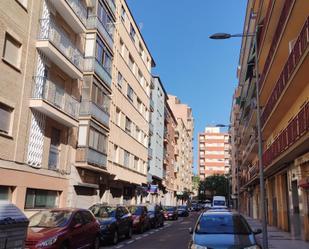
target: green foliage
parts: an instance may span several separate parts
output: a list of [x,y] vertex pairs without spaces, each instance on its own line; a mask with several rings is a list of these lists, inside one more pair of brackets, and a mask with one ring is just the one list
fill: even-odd
[[[204,200],[208,197],[208,198],[213,196],[216,195],[224,196],[228,196],[228,179],[223,175],[213,175],[205,178],[205,180],[201,181],[199,185],[199,198],[200,200]],[[210,196],[207,196],[207,192],[209,194]]]

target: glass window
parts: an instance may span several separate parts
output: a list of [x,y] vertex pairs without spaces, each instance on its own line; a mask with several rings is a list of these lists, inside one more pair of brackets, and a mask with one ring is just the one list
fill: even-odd
[[18,68],[20,67],[21,55],[21,49],[22,45],[17,40],[7,33],[5,35],[4,49],[3,52],[3,58],[9,63],[14,66]]
[[102,41],[98,38],[97,37],[96,44],[96,57],[97,61],[101,64],[108,74],[111,75],[112,63],[112,55],[108,51]]
[[126,16],[126,12],[123,6],[121,8],[121,18],[124,23],[127,17]]
[[118,77],[117,82],[119,87],[122,88],[124,79],[123,78],[122,74],[119,72],[118,73]]
[[115,207],[106,206],[94,205],[95,206],[90,207],[90,211],[94,214],[94,216],[98,218],[102,218],[115,217],[116,209]]
[[132,128],[131,130],[132,126],[132,122],[127,116],[126,119],[125,129],[128,133],[132,133],[131,132]]
[[128,151],[124,150],[124,166],[129,167],[129,165],[130,153]]
[[93,222],[94,219],[92,215],[89,211],[82,211],[82,215],[84,219],[85,223],[89,223]]
[[0,186],[0,200],[10,200],[11,198],[11,188],[8,186]]
[[114,30],[114,26],[113,21],[111,16],[106,9],[101,1],[99,1],[98,10],[97,15],[100,22],[106,30],[111,37],[112,38],[113,38]]
[[81,212],[78,212],[74,215],[73,222],[75,225],[78,224],[83,224],[84,222],[83,218],[82,217]]
[[132,102],[133,100],[134,92],[131,86],[129,85],[128,84],[127,91],[127,96]]
[[90,147],[102,153],[106,154],[107,152],[107,138],[105,134],[100,133],[94,129],[92,128],[90,128],[89,133],[89,147]]
[[71,211],[57,210],[49,210],[47,211],[41,211],[30,217],[29,222],[29,227],[50,228],[60,227],[64,227],[69,221],[72,214],[72,212]]
[[128,65],[131,71],[134,73],[134,60],[130,54],[129,56],[129,60]]
[[135,43],[136,34],[135,30],[132,24],[130,24],[130,36]]
[[121,112],[117,107],[116,109],[116,124],[119,126],[121,126]]
[[27,189],[26,196],[26,198],[25,209],[44,208],[53,208],[57,206],[58,192],[56,191],[45,190],[35,189]]
[[4,104],[0,103],[0,132],[7,134],[9,134],[11,130],[11,121],[12,113],[13,109]]

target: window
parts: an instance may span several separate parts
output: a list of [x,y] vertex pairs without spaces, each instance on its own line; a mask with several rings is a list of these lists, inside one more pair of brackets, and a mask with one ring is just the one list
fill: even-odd
[[144,60],[144,50],[141,43],[139,43],[139,53],[143,60]]
[[13,109],[4,104],[0,103],[0,133],[10,134],[11,132],[11,122]]
[[52,208],[57,207],[58,196],[58,192],[56,191],[45,190],[33,189],[27,189],[26,196],[25,209],[44,208]]
[[28,8],[27,7],[28,0],[17,0],[17,2],[19,2],[24,8]]
[[0,200],[10,200],[11,198],[11,188],[8,186],[0,186]]
[[4,49],[3,52],[3,56],[4,60],[15,67],[19,69],[20,67],[22,47],[21,43],[17,41],[17,40],[7,33],[5,35]]
[[99,1],[98,9],[97,14],[99,21],[104,27],[105,29],[112,38],[113,38],[114,30],[114,26],[112,18],[106,9],[101,1]]
[[91,98],[93,103],[94,103],[102,109],[105,113],[109,114],[110,108],[110,99],[104,91],[99,87],[95,84],[93,84],[92,89]]
[[51,136],[51,141],[49,153],[48,169],[54,170],[58,168],[59,161],[59,157],[60,151],[59,149],[61,137],[61,132],[59,129],[53,128],[52,127]]
[[130,153],[128,151],[124,150],[124,165],[125,167],[129,167]]
[[131,55],[129,55],[129,61],[128,65],[131,71],[134,73],[134,61]]
[[121,73],[119,71],[118,73],[118,77],[117,82],[119,87],[122,88],[124,79]]
[[116,108],[116,124],[119,126],[121,126],[121,113],[120,109]]
[[126,13],[126,12],[123,6],[121,8],[121,18],[124,23],[126,19],[127,18]]
[[90,223],[94,221],[94,218],[92,214],[88,211],[82,211],[82,215],[84,219],[84,221],[86,224]]
[[114,162],[119,163],[119,147],[116,145],[114,145]]
[[139,158],[135,156],[134,158],[134,162],[133,167],[134,165],[134,170],[138,170],[138,166]]
[[126,132],[131,133],[132,121],[127,117],[126,116],[126,121],[125,128]]
[[138,70],[138,80],[140,84],[142,84],[143,76],[140,70]]
[[137,108],[140,113],[142,113],[142,103],[140,99],[138,97],[137,100]]
[[96,58],[97,60],[102,66],[109,75],[111,75],[112,63],[112,56],[108,51],[103,43],[100,39],[97,39],[96,42]]
[[127,97],[133,102],[134,91],[133,90],[131,86],[129,85],[128,84],[127,91]]
[[132,24],[130,24],[130,36],[135,43],[135,41],[136,33],[134,28]]
[[106,155],[107,153],[107,139],[106,135],[100,133],[92,128],[90,128],[89,133],[89,147],[90,147]]

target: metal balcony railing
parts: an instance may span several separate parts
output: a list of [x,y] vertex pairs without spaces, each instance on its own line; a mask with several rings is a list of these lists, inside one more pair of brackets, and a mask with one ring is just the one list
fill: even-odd
[[83,101],[81,102],[80,111],[80,116],[89,115],[93,116],[93,117],[106,126],[109,127],[109,117],[110,119],[109,112],[109,104],[110,106],[109,100],[105,105],[105,109],[104,107],[102,108],[97,105],[91,101]]
[[309,43],[309,17],[305,23],[290,54],[285,65],[273,90],[266,104],[263,112],[261,116],[261,125],[264,126],[275,106],[281,96],[287,85],[293,73],[301,58],[303,54],[307,48]]
[[38,40],[47,40],[53,44],[65,57],[81,71],[83,71],[83,66],[84,62],[83,55],[69,38],[65,32],[59,27],[56,24],[52,19],[40,19],[40,31],[39,33]]
[[89,16],[87,22],[87,28],[90,29],[98,29],[101,34],[104,38],[111,49],[113,49],[113,45],[114,41],[113,41],[115,26],[113,23],[104,23],[96,16]]
[[75,99],[70,95],[62,88],[58,86],[54,83],[44,77],[36,76],[37,77],[33,77],[34,83],[34,87],[32,95],[33,100],[34,99],[41,99],[46,101],[50,104],[56,108],[61,110],[62,111],[66,114],[74,118],[74,119],[78,119],[79,115],[80,102]]
[[111,67],[108,67],[103,65],[94,57],[86,57],[84,63],[84,71],[87,72],[96,72],[100,77],[106,84],[109,87],[111,87],[112,78],[111,77]]
[[77,148],[76,161],[79,162],[92,164],[101,167],[106,168],[107,164],[107,158],[106,154],[99,152],[89,147],[85,147],[81,148]]
[[305,134],[309,131],[309,102],[307,102],[296,116],[292,120],[284,130],[278,135],[274,141],[269,147],[263,154],[263,159],[264,167],[268,166],[279,156],[296,142]]
[[56,170],[58,168],[59,162],[60,151],[58,147],[59,146],[51,145],[50,147],[49,154],[48,165],[48,169],[52,170]]
[[271,46],[267,57],[265,62],[263,70],[261,75],[260,82],[260,89],[262,89],[266,75],[267,74],[273,57],[276,50],[277,44],[278,46],[279,39],[283,30],[285,22],[286,22],[288,15],[293,4],[294,0],[286,0],[282,9],[281,13],[277,26],[276,30],[274,34]]
[[87,21],[87,8],[82,4],[80,0],[66,0],[66,1],[75,13],[77,16],[86,27]]
[[115,15],[116,9],[115,0],[105,0],[110,8],[113,14]]

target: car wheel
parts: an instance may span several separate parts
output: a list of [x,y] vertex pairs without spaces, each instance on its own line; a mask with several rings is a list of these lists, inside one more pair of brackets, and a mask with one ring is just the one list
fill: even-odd
[[132,238],[133,231],[132,226],[130,226],[126,237],[129,239]]
[[100,238],[98,237],[96,237],[93,245],[93,249],[99,249],[100,247]]
[[117,244],[119,240],[119,236],[117,231],[115,230],[112,241],[113,245],[116,245]]
[[68,245],[64,244],[63,243],[60,247],[60,249],[68,249],[69,248]]

